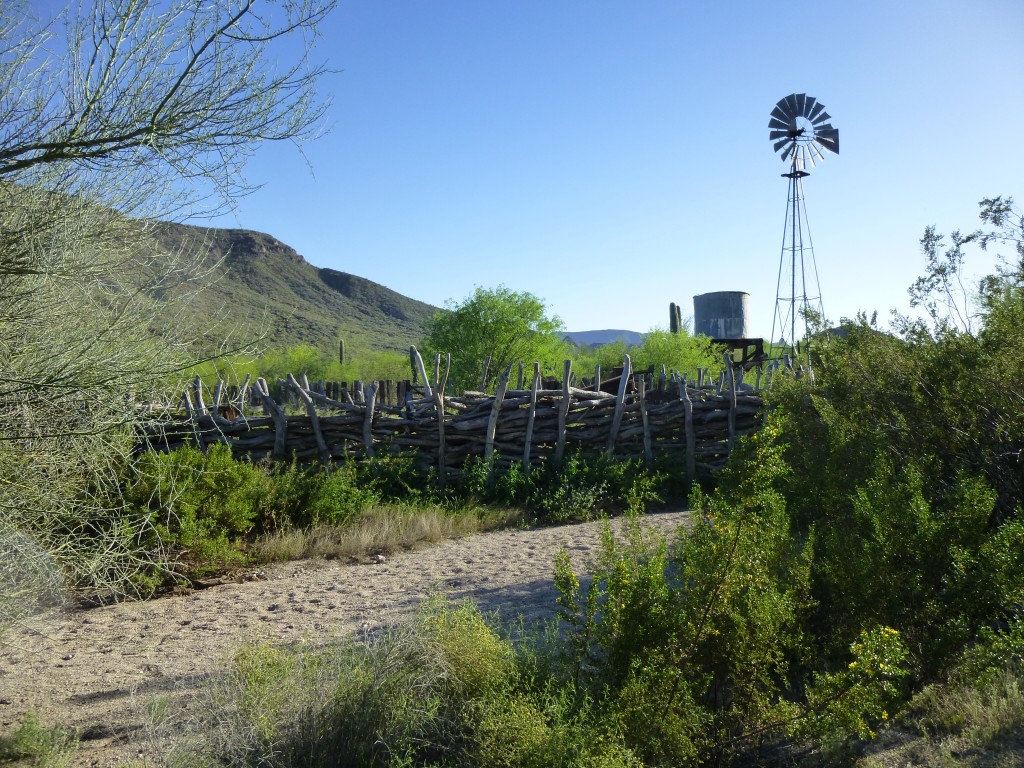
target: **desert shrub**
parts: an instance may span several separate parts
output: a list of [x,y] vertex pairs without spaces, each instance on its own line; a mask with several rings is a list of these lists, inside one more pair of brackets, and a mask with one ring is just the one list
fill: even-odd
[[64,728],[44,726],[36,713],[30,711],[24,716],[20,725],[8,735],[0,737],[0,763],[26,764],[30,760],[32,765],[41,768],[66,768],[73,765],[78,749],[79,740],[77,734]]
[[555,523],[592,520],[604,513],[623,510],[640,511],[649,502],[661,500],[658,491],[662,475],[648,470],[639,460],[619,460],[604,454],[589,455],[577,450],[567,453],[561,465],[548,462],[530,474],[531,487],[526,502],[527,507],[536,514],[540,522]]
[[269,492],[261,505],[262,516],[268,529],[296,526],[302,528],[320,525],[344,526],[355,520],[367,510],[380,501],[380,494],[361,480],[358,469],[353,464],[341,464],[328,467],[303,467],[294,462],[289,465],[271,466],[269,470]]
[[487,503],[520,507],[533,514],[538,522],[550,524],[585,521],[616,512],[643,512],[649,503],[663,500],[660,493],[666,479],[666,473],[647,467],[639,460],[618,460],[603,454],[586,454],[578,449],[568,453],[560,466],[550,460],[524,471],[521,463],[514,461],[503,467],[496,455],[489,460],[479,457],[468,459],[460,475],[457,491],[461,498]]
[[261,501],[267,490],[266,475],[260,468],[248,462],[234,460],[227,445],[214,445],[205,453],[194,447],[188,447],[169,453],[148,452],[140,457],[134,468],[134,475],[124,491],[127,501],[148,511],[156,532],[163,543],[198,563],[225,564],[242,560],[241,554],[233,544],[242,536],[250,532],[257,523]]
[[763,431],[741,442],[715,493],[692,492],[691,501],[698,519],[671,542],[632,523],[621,542],[606,529],[589,585],[574,572],[565,553],[557,561],[555,581],[565,637],[561,667],[554,673],[576,682],[578,695],[593,698],[622,735],[625,744],[649,765],[696,765],[731,762],[770,741],[798,735],[802,739],[837,741],[864,734],[902,697],[906,650],[899,632],[870,621],[847,632],[843,652],[824,656],[814,641],[814,537],[793,529],[790,511],[775,485],[789,475],[778,425],[770,419]]

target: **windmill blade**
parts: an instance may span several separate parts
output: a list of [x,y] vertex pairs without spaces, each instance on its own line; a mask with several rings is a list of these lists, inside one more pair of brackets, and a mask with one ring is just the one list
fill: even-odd
[[790,115],[794,117],[798,115],[799,113],[797,109],[796,98],[796,94],[791,94],[784,99]]
[[771,113],[771,117],[787,122],[791,121],[793,117],[786,109],[785,101],[780,101],[772,111]]
[[819,102],[816,102],[812,109],[808,112],[807,118],[813,123],[817,121],[820,113],[824,111],[824,105]]
[[832,118],[827,112],[823,110],[812,122],[816,127],[826,122]]
[[769,127],[775,129],[788,131],[790,128],[790,122],[781,120],[780,119],[772,118],[769,123]]
[[774,130],[770,132],[770,140],[774,141],[781,138],[789,137],[789,130]]
[[[778,152],[780,149],[788,144],[795,143],[795,139],[788,137],[776,142],[773,146],[773,151]],[[783,158],[786,156],[783,154]]]
[[825,158],[821,151],[818,147],[816,143],[812,143],[808,145],[813,152],[813,153],[817,155],[819,162],[823,162]]
[[807,96],[804,106],[804,115],[808,120],[812,120],[811,116],[814,110],[818,105],[816,98],[812,96]]
[[800,116],[806,116],[805,107],[806,94],[801,93],[795,95],[796,100],[797,108],[796,114]]
[[838,130],[828,125],[824,130],[817,131],[815,135],[815,141],[824,148],[836,154],[839,154],[839,143]]
[[810,148],[810,144],[804,146],[805,162],[805,167],[808,163],[812,169],[816,167],[814,155]]

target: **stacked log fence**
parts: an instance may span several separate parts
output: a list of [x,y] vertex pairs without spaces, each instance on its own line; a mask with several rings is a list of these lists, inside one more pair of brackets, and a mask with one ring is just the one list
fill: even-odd
[[411,350],[414,378],[410,381],[357,383],[315,382],[294,375],[269,383],[261,377],[233,387],[220,383],[209,389],[198,378],[183,394],[181,410],[143,424],[139,447],[167,451],[194,444],[205,450],[215,444],[228,445],[234,456],[329,463],[357,460],[381,454],[414,454],[424,466],[437,466],[441,480],[456,475],[471,457],[481,457],[506,467],[517,461],[527,468],[549,461],[560,462],[571,451],[649,461],[666,453],[684,463],[689,477],[702,477],[723,466],[736,439],[759,428],[764,403],[758,387],[743,383],[741,372],[728,365],[716,381],[702,372],[694,381],[675,373],[632,372],[629,356],[615,378],[602,380],[599,368],[593,378],[576,379],[567,360],[560,383],[541,376],[539,363],[533,365],[532,378],[522,365],[509,367],[499,379],[494,393],[468,391],[458,396],[446,395],[448,366],[436,359],[432,378],[417,351]]

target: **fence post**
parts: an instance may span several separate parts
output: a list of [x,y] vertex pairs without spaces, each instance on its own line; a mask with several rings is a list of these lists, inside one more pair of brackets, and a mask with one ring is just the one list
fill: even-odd
[[[318,416],[313,402],[308,393],[308,387],[302,387],[290,372],[287,376],[287,382],[303,404],[307,412],[320,455],[321,462],[327,465],[330,461],[331,455],[321,430]],[[309,382],[303,375],[303,380]]]
[[287,419],[277,403],[270,396],[268,386],[264,378],[260,377],[253,386],[256,391],[266,413],[271,416],[275,424],[275,433],[273,453],[273,458],[282,459],[287,457],[286,449]]
[[365,408],[363,430],[363,440],[367,456],[373,458],[374,452],[372,429],[374,413],[379,387],[379,382],[374,380],[369,388],[369,393],[365,399]]
[[564,370],[562,392],[562,398],[559,404],[558,419],[558,434],[554,458],[554,462],[556,466],[561,465],[564,455],[566,440],[566,436],[567,416],[570,405],[570,378],[572,365],[572,361],[568,359],[564,363]]
[[533,365],[534,371],[534,375],[531,389],[530,402],[524,446],[523,461],[523,467],[526,472],[530,469],[532,442],[538,392],[541,380],[540,363],[535,361]]
[[480,388],[480,392],[485,392],[486,388],[487,376],[489,367],[491,360],[491,356],[487,355],[484,360]]
[[433,398],[433,393],[430,382],[427,377],[425,367],[421,356],[415,346],[410,346],[410,354],[413,364],[414,384],[415,382],[417,371],[423,383],[424,392],[424,396],[428,398]]
[[613,453],[616,440],[623,414],[626,391],[632,375],[631,358],[627,353],[624,358],[623,370],[620,378],[618,394],[616,400],[615,408],[606,450],[609,455]]
[[646,382],[643,378],[640,383],[639,396],[639,402],[643,431],[643,441],[645,462],[649,464],[653,461],[653,453],[651,432],[648,417],[646,401]]
[[686,449],[686,473],[688,482],[692,484],[696,478],[696,437],[694,432],[693,413],[693,404],[688,391],[687,381],[684,375],[681,385],[681,389],[684,411],[684,422]]
[[447,352],[445,369],[437,391],[434,395],[438,421],[438,455],[439,483],[442,490],[446,487],[446,448],[444,415],[444,394],[450,371],[451,361],[451,354]]

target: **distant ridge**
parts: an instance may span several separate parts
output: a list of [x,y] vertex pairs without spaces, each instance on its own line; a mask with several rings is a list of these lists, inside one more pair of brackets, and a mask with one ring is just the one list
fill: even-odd
[[571,332],[565,334],[566,339],[578,345],[597,346],[623,340],[629,346],[640,345],[643,340],[643,334],[628,330],[608,329],[606,330],[598,330]]
[[212,283],[193,300],[194,321],[210,344],[219,343],[228,333],[236,338],[247,333],[264,336],[263,345],[274,347],[306,343],[325,350],[336,350],[338,339],[359,340],[375,348],[407,351],[409,345],[421,343],[427,322],[438,308],[410,298],[374,282],[355,275],[310,264],[290,246],[265,233],[239,229],[218,229],[163,222],[156,224],[154,235],[159,250],[169,254],[205,252],[211,265],[217,265],[210,277]]

